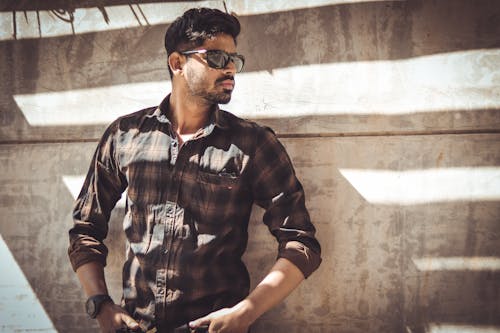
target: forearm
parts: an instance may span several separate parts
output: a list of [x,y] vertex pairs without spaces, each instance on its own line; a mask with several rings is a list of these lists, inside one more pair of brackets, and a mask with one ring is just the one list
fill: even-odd
[[97,262],[89,262],[79,267],[76,271],[77,275],[84,290],[87,296],[91,296],[99,294],[108,294],[107,286],[105,280],[104,272],[104,268],[101,263]]
[[[97,319],[102,332],[115,332],[117,329],[127,327],[133,330],[139,329],[138,323],[127,313],[119,306],[111,302],[102,303],[99,313],[97,315]],[[87,296],[92,296],[102,294],[108,294],[107,288],[104,275],[104,268],[100,262],[90,262],[79,267],[76,272],[82,286]]]
[[304,276],[300,270],[292,263],[288,259],[280,258],[276,262],[269,273],[265,277],[250,294],[250,295],[236,306],[243,310],[245,320],[250,324],[252,323],[264,313],[282,301],[304,280]]

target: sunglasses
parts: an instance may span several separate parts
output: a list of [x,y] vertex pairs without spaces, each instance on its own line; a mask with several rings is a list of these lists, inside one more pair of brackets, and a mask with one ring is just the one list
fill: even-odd
[[200,50],[195,50],[179,52],[184,55],[201,54],[206,54],[207,63],[211,68],[218,69],[225,69],[231,60],[234,64],[237,72],[241,72],[243,68],[245,60],[244,56],[236,53],[228,53],[224,51],[220,50],[208,50],[202,49]]

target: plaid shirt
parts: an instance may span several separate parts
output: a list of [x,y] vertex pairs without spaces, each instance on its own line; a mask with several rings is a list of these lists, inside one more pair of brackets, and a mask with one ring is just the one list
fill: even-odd
[[284,148],[271,130],[241,119],[216,107],[212,110],[210,123],[180,147],[168,118],[169,96],[158,107],[145,109],[118,119],[107,128],[97,148],[84,184],[73,211],[74,226],[70,231],[69,257],[74,270],[86,263],[94,261],[106,264],[107,249],[103,242],[108,232],[108,221],[113,207],[127,188],[126,213],[123,224],[127,239],[127,254],[123,272],[123,295],[122,304],[145,329],[158,325],[172,328],[218,309],[234,305],[249,294],[249,275],[241,259],[246,247],[248,237],[247,228],[253,202],[266,209],[263,220],[279,243],[278,256],[290,260],[308,277],[320,264],[320,245],[314,236],[315,231],[306,209],[303,189],[296,177],[290,160]]

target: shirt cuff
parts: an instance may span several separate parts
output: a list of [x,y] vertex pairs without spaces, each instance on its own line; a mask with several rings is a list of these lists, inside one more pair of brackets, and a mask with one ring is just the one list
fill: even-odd
[[280,246],[278,258],[284,258],[290,261],[300,269],[306,279],[319,267],[322,260],[320,254],[312,250],[306,246],[302,243],[297,241],[289,241]]
[[96,262],[101,263],[105,268],[106,264],[106,258],[101,255],[93,253],[94,254],[84,254],[72,255],[70,252],[69,256],[72,267],[75,272],[79,267],[91,262]]

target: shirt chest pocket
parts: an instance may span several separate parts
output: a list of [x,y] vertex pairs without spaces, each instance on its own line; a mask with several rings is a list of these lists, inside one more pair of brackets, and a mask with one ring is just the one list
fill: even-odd
[[224,215],[228,212],[224,211],[230,209],[236,198],[240,189],[240,178],[233,175],[224,173],[218,174],[214,174],[200,171],[197,176],[196,183],[197,190],[196,192],[198,197],[199,205],[202,210],[203,220],[214,222],[222,220]]

